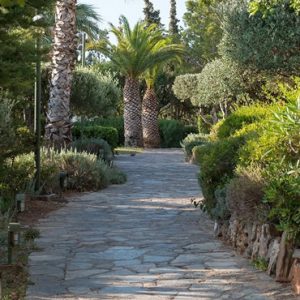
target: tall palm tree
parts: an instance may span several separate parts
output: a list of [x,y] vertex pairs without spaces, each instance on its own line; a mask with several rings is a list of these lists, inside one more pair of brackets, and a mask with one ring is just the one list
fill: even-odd
[[162,40],[162,42],[157,44],[155,51],[159,48],[162,49],[168,46],[169,52],[168,58],[166,55],[164,62],[156,65],[152,68],[147,70],[144,74],[145,79],[147,88],[143,98],[142,107],[142,118],[143,134],[144,148],[156,148],[160,147],[160,139],[158,119],[158,108],[159,106],[156,94],[155,88],[155,84],[157,77],[159,73],[163,68],[165,64],[171,61],[175,61],[180,62],[180,59],[183,54],[184,50],[183,46],[178,44],[172,44],[172,38],[166,38]]
[[164,62],[175,49],[167,45],[164,47],[159,47],[164,41],[162,34],[157,28],[155,24],[148,26],[143,22],[139,22],[131,29],[127,19],[123,16],[120,17],[121,27],[118,28],[111,24],[111,31],[117,39],[117,46],[108,41],[104,44],[95,47],[101,51],[113,62],[126,77],[123,91],[124,103],[124,116],[125,146],[139,147],[143,146],[142,124],[141,115],[141,99],[139,87],[139,79],[145,71],[160,63]]
[[50,97],[48,105],[47,122],[45,134],[45,138],[56,148],[60,148],[69,143],[72,139],[71,132],[70,109],[70,99],[72,75],[75,63],[76,21],[76,0],[57,0],[55,8],[55,17],[54,40],[52,59],[52,69],[50,89]]
[[157,98],[154,87],[158,72],[158,68],[157,66],[145,72],[145,79],[147,88],[144,95],[142,105],[142,118],[143,136],[144,148],[160,148],[160,137],[158,121],[158,103]]

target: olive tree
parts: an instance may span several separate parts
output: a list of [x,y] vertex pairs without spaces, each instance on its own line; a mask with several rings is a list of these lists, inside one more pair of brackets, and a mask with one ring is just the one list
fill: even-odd
[[[258,1],[251,1],[249,10],[249,1],[243,0],[231,0],[224,5],[222,25],[223,33],[223,37],[219,46],[220,54],[224,57],[231,59],[244,67],[267,71],[278,74],[289,75],[298,75],[300,68],[300,18],[297,10],[291,8],[291,1],[273,1],[272,8],[268,14],[261,10],[253,11],[256,6],[254,4]],[[251,8],[251,2],[252,4],[252,12],[250,16]]]

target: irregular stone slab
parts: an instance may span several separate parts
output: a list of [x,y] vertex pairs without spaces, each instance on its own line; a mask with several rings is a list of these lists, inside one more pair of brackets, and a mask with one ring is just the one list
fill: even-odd
[[168,256],[152,255],[145,255],[143,260],[145,261],[143,262],[152,262],[152,263],[167,262],[169,261],[174,257]]
[[181,255],[180,255],[175,259],[171,262],[171,265],[176,266],[192,266],[193,264],[197,264],[202,263],[202,259],[200,255],[201,254],[183,254]]
[[85,270],[67,271],[67,272],[65,276],[66,281],[67,280],[79,278],[83,278],[90,277],[93,275],[101,274],[109,271],[110,270],[100,269],[88,269],[90,270]]
[[[69,203],[40,222],[41,239],[36,242],[42,251],[33,253],[29,260],[30,279],[35,284],[28,286],[26,300],[58,299],[63,300],[106,300],[110,299],[121,300],[165,300],[184,299],[188,300],[237,299],[242,300],[246,297],[268,297],[273,300],[295,299],[290,290],[275,282],[265,274],[253,269],[247,260],[233,254],[228,248],[214,238],[213,231],[214,224],[198,209],[191,205],[191,198],[200,198],[201,194],[197,181],[198,166],[185,164],[182,151],[173,149],[164,150],[158,149],[131,157],[127,155],[117,156],[116,164],[126,172],[129,181],[123,185],[114,185],[98,192],[79,194],[69,198]],[[250,237],[252,245],[257,238],[257,228],[254,237]]]

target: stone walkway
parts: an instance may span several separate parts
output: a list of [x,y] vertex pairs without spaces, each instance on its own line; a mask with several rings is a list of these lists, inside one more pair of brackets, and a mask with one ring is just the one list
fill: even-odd
[[37,242],[42,251],[32,253],[29,260],[30,284],[27,291],[27,299],[134,299],[147,300],[172,299],[176,300],[187,299],[241,299],[245,300],[282,299],[296,299],[290,292],[290,288],[276,283],[264,273],[255,270],[250,266],[248,261],[236,255],[213,237],[213,225],[200,210],[193,207],[190,202],[191,197],[201,195],[196,178],[198,167],[184,163],[181,150],[158,150],[145,152],[136,156],[118,156],[116,164],[128,174],[128,181],[125,185],[113,186],[99,192],[82,194],[74,198],[63,208],[53,213],[47,218],[39,222],[42,237]]

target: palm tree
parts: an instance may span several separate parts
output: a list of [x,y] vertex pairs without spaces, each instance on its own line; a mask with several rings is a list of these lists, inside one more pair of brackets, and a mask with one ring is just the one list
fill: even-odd
[[101,16],[97,13],[94,6],[92,5],[86,4],[82,4],[82,3],[76,5],[76,18],[77,30],[80,31],[84,32],[88,35],[90,39],[95,40],[97,39],[100,31],[99,24],[102,20]]
[[160,137],[158,121],[158,103],[154,87],[158,72],[158,67],[154,67],[146,72],[145,77],[147,88],[144,95],[142,105],[142,118],[143,136],[144,148],[160,148]]
[[160,147],[160,139],[158,119],[158,103],[154,85],[155,85],[156,80],[159,73],[163,68],[164,64],[168,63],[168,62],[177,60],[179,62],[182,55],[184,51],[182,46],[178,44],[171,44],[171,38],[164,38],[161,43],[157,44],[155,51],[159,48],[162,49],[168,47],[169,57],[166,56],[164,62],[160,64],[153,67],[145,72],[144,77],[146,82],[147,88],[143,98],[142,107],[142,118],[143,134],[144,148],[156,148]]
[[131,29],[127,19],[123,16],[120,17],[121,27],[118,28],[111,24],[111,31],[117,39],[117,46],[107,41],[105,45],[99,45],[95,47],[108,57],[126,77],[123,91],[124,103],[124,118],[125,140],[125,146],[139,147],[143,146],[142,122],[141,113],[141,99],[139,87],[139,79],[141,75],[154,66],[164,62],[170,55],[171,52],[175,49],[166,44],[164,48],[159,46],[165,42],[161,32],[157,28],[155,24],[148,26],[143,22],[139,22]]
[[56,0],[55,15],[54,42],[52,57],[52,69],[50,89],[50,97],[48,105],[47,122],[45,134],[45,138],[56,148],[60,148],[72,141],[71,131],[70,110],[70,99],[72,75],[75,63],[76,21],[76,0]]

